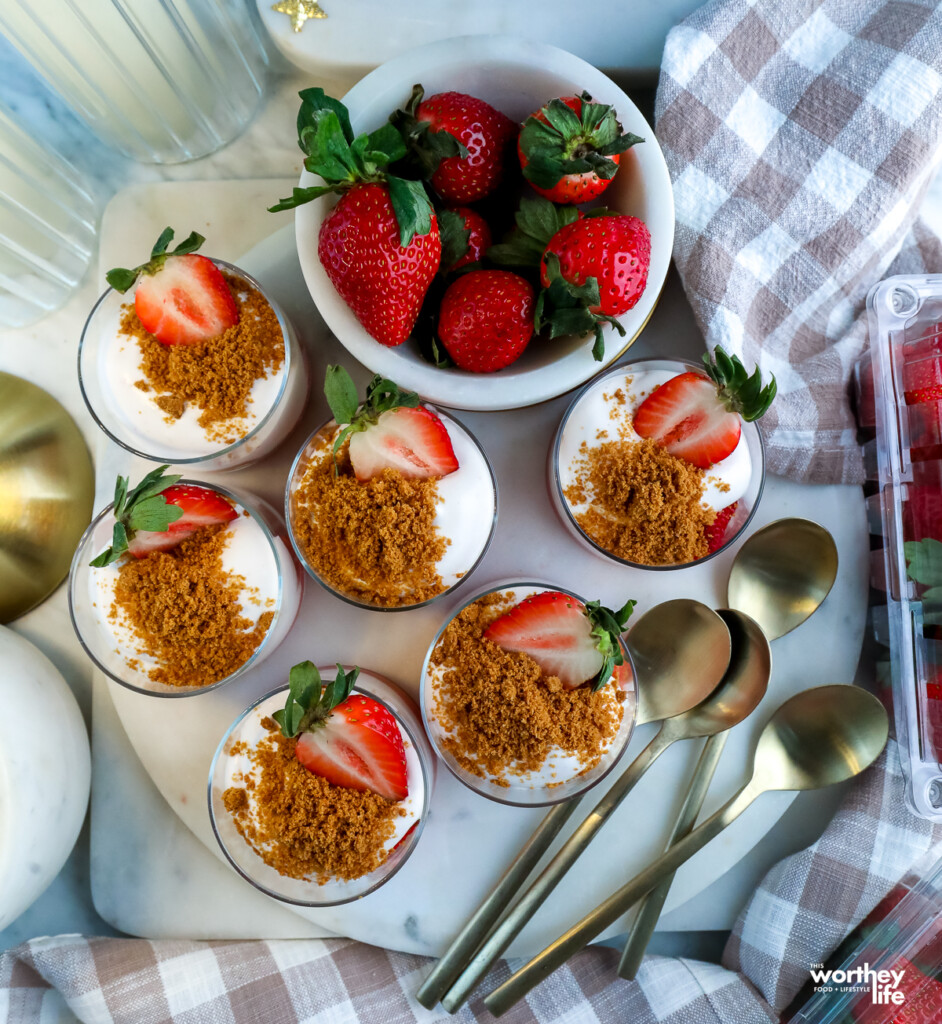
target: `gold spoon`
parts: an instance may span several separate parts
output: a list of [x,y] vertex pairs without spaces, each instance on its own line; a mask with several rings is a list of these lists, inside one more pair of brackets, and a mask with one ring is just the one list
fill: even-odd
[[[771,641],[796,628],[819,608],[832,587],[838,568],[836,548],[830,534],[817,524],[801,519],[786,519],[771,524],[747,540],[734,560],[730,575],[729,598],[731,606],[761,616],[764,635]],[[635,978],[654,931],[673,878],[664,882],[643,899],[633,923],[618,968],[618,976],[631,980]],[[725,743],[725,732],[707,740],[668,844],[668,848],[693,830]],[[734,632],[733,627],[721,609],[720,614]]]
[[[637,688],[636,724],[655,722],[688,711],[714,689],[729,664],[731,645],[729,631],[721,618],[706,606],[693,600],[681,599],[658,604],[638,619],[625,640],[634,664]],[[497,883],[437,963],[416,995],[420,1004],[430,1009],[441,1000],[500,918],[511,900],[578,806],[578,798],[554,805]],[[629,789],[638,779],[628,778]],[[615,785],[620,786],[632,768]]]
[[[709,674],[713,686],[701,688],[700,702],[684,712],[670,716],[662,713],[663,723],[656,735],[614,784],[510,910],[503,917],[441,1000],[447,1012],[456,1012],[478,982],[538,909],[623,800],[659,756],[675,742],[710,735],[726,727],[729,704],[739,704],[721,683],[729,664],[732,643],[724,623],[725,639],[731,644],[722,648],[723,656],[714,661],[714,671]],[[673,628],[667,636],[668,646],[660,651],[661,659],[646,659],[649,651],[639,650],[639,692],[656,664],[670,678],[672,688],[679,685],[675,672],[683,671],[682,679],[698,671],[703,676],[703,665],[710,652]],[[633,630],[627,638],[633,654],[639,646]],[[759,692],[752,707],[762,698]],[[661,648],[666,638],[658,638]],[[665,695],[665,712],[669,701]]]
[[821,604],[827,596],[836,578],[838,566],[837,548],[831,534],[817,523],[797,517],[772,522],[752,535],[742,546],[733,563],[727,586],[727,603],[729,607],[745,612],[755,619],[770,639],[781,637],[805,621]]
[[641,872],[487,996],[483,1002],[493,1015],[500,1016],[642,897],[721,832],[761,794],[768,791],[817,789],[850,779],[868,767],[882,752],[888,736],[888,715],[878,699],[866,691],[853,685],[829,685],[806,690],[789,699],[777,710],[761,732],[753,761],[753,777],[728,803],[646,869]]
[[[771,674],[772,664],[769,641],[754,620],[740,612],[721,608],[718,613],[728,626],[732,639],[732,659],[721,684],[727,718],[723,730],[708,737],[697,764],[687,793],[667,845],[668,849],[692,830],[700,811],[728,737],[728,730],[750,715],[765,694]],[[645,897],[634,920],[618,969],[619,976],[630,979],[634,978],[656,925],[673,880],[673,873]]]

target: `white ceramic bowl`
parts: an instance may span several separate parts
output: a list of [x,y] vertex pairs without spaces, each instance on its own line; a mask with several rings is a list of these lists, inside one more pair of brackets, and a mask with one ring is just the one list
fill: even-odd
[[[331,330],[352,355],[374,372],[381,373],[432,402],[449,407],[482,411],[523,407],[553,398],[578,386],[612,363],[640,333],[654,308],[669,267],[674,233],[674,205],[668,170],[652,130],[627,95],[606,76],[585,61],[559,48],[515,38],[483,35],[455,38],[424,46],[390,60],[362,79],[344,98],[355,133],[374,130],[408,100],[413,83],[421,82],[427,94],[454,90],[480,97],[519,122],[552,98],[588,91],[595,100],[613,105],[624,128],[646,139],[623,156],[617,176],[602,198],[607,206],[643,220],[651,232],[652,250],[647,287],[635,307],[619,319],[627,334],[623,339],[606,324],[606,354],[602,364],[592,359],[592,338],[563,337],[546,344],[533,344],[516,363],[496,373],[476,374],[458,369],[441,370],[424,361],[412,343],[388,349],[371,338],[333,287],[318,259],[317,244],[321,223],[338,200],[329,195],[297,208],[296,229],[300,264],[312,298]],[[320,183],[321,179],[304,170],[299,184],[304,187]]]

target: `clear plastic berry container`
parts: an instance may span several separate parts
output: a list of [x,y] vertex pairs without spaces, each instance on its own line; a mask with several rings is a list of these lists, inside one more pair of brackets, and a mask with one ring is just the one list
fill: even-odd
[[330,420],[309,436],[293,461],[286,488],[285,515],[295,553],[307,573],[330,593],[353,605],[381,611],[404,611],[421,607],[446,596],[464,582],[482,560],[490,544],[496,526],[498,503],[496,478],[486,454],[479,441],[456,419],[436,409],[449,434],[459,465],[456,471],[438,479],[438,493],[441,499],[435,519],[436,527],[448,543],[436,567],[445,588],[432,596],[409,600],[407,592],[395,598],[396,603],[372,597],[366,583],[352,575],[349,588],[328,580],[324,567],[316,561],[318,549],[305,539],[305,516],[309,515],[298,496],[299,488],[311,469],[329,457],[338,427],[336,421]]
[[[261,724],[263,718],[285,705],[287,687],[281,687],[258,699],[237,718],[219,744],[210,769],[208,792],[209,812],[213,831],[227,860],[240,875],[263,893],[283,902],[310,907],[338,905],[362,898],[386,883],[398,872],[417,846],[427,821],[436,774],[436,764],[415,705],[403,692],[386,678],[370,670],[361,669],[353,691],[373,698],[391,713],[399,726],[406,754],[409,793],[403,803],[407,812],[396,836],[388,841],[391,847],[385,860],[373,871],[353,879],[331,878],[320,883],[316,878],[296,878],[280,872],[265,860],[243,837],[226,805],[224,795],[229,788],[243,783],[242,774],[251,768],[244,752],[240,752],[243,744],[251,748],[268,733]],[[324,682],[335,678],[336,666],[318,668]]]
[[244,615],[256,619],[269,611],[274,615],[257,648],[236,670],[221,678],[208,678],[205,685],[172,685],[150,677],[159,662],[140,651],[140,641],[124,621],[112,617],[112,607],[119,562],[99,569],[88,564],[111,543],[114,524],[113,503],[106,507],[85,530],[73,558],[69,581],[69,606],[72,623],[81,644],[96,666],[114,681],[136,692],[162,697],[185,697],[206,692],[240,676],[263,661],[282,642],[297,617],[303,593],[304,576],[291,553],[284,522],[276,510],[252,494],[194,480],[180,480],[180,485],[191,484],[212,489],[229,500],[239,514],[226,528],[232,535],[223,552],[223,567],[231,574],[244,577],[240,597]]
[[111,439],[131,453],[151,461],[216,471],[242,467],[270,453],[300,420],[309,392],[309,376],[304,353],[292,324],[278,304],[255,279],[239,268],[216,258],[211,262],[244,285],[261,293],[272,308],[284,339],[284,361],[279,370],[255,381],[250,397],[248,417],[238,423],[239,436],[221,440],[210,435],[197,421],[201,411],[193,405],[174,420],[154,403],[152,394],[135,385],[144,378],[139,365],[139,349],[134,339],[119,332],[124,307],[134,302],[134,291],[122,294],[110,288],[97,301],[84,326],[79,344],[78,361],[79,383],[83,398],[95,422]]
[[621,715],[617,729],[605,745],[595,763],[587,767],[573,755],[554,748],[547,756],[539,769],[520,773],[512,769],[497,777],[480,766],[478,771],[472,770],[462,757],[455,755],[451,727],[439,699],[442,670],[433,664],[433,658],[445,631],[454,619],[475,602],[491,594],[507,596],[517,603],[534,594],[546,591],[556,591],[569,595],[585,605],[585,599],[565,588],[542,582],[510,580],[489,586],[458,606],[440,628],[430,645],[423,665],[420,698],[423,719],[427,733],[436,752],[450,772],[463,784],[480,795],[503,804],[527,807],[547,806],[580,796],[601,781],[615,766],[629,744],[634,729],[637,701],[634,669],[627,647],[620,641],[624,663],[616,668],[607,687],[616,686],[622,692]]
[[871,535],[871,615],[875,636],[882,649],[877,662],[878,677],[891,693],[908,805],[918,815],[942,822],[942,444],[942,275],[891,277],[872,288],[867,301],[871,348],[855,369],[855,399],[868,480],[865,486]]
[[644,570],[667,571],[705,562],[727,549],[746,529],[757,509],[765,483],[765,457],[761,434],[756,423],[743,421],[740,444],[732,455],[712,469],[704,471],[706,486],[704,497],[718,512],[732,503],[732,494],[736,492],[735,506],[721,536],[721,542],[714,550],[695,560],[648,564],[621,557],[606,548],[580,525],[579,517],[592,503],[588,500],[575,501],[574,494],[588,494],[579,484],[580,468],[586,451],[603,442],[616,440],[636,408],[647,394],[673,376],[690,371],[703,372],[703,365],[676,359],[645,359],[618,365],[595,379],[579,391],[562,417],[549,449],[547,472],[547,485],[552,504],[564,526],[583,547],[606,560]]

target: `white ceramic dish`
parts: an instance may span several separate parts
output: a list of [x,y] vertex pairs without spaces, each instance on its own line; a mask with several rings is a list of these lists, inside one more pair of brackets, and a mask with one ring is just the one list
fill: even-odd
[[[296,232],[300,264],[311,296],[331,330],[350,353],[370,369],[440,405],[472,410],[501,410],[533,405],[578,387],[616,359],[639,334],[654,309],[670,264],[674,227],[674,207],[669,173],[651,128],[625,93],[600,71],[578,57],[555,47],[502,36],[466,36],[430,44],[390,60],[362,79],[345,97],[354,132],[374,130],[407,101],[413,83],[420,82],[428,94],[455,89],[483,99],[519,122],[552,98],[588,91],[597,101],[613,105],[624,128],[645,139],[622,158],[619,172],[604,196],[605,205],[642,219],[651,231],[652,247],[647,287],[636,306],[619,319],[627,334],[622,339],[609,324],[605,326],[606,354],[601,364],[592,358],[592,338],[562,337],[549,344],[533,343],[517,362],[497,373],[475,374],[457,369],[439,369],[424,361],[411,342],[394,348],[383,347],[369,335],[331,284],[317,256],[317,242],[321,223],[337,200],[329,195],[297,208]],[[299,184],[303,187],[319,184],[322,179],[304,170]]]

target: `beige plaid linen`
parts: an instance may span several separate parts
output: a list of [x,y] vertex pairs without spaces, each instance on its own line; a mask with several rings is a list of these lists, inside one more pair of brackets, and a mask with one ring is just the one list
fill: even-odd
[[868,342],[863,310],[868,289],[889,273],[942,271],[939,241],[917,218],[920,201],[942,157],[942,11],[933,0],[876,3],[867,0],[725,0],[703,6],[667,37],[656,104],[656,131],[673,179],[677,216],[674,257],[708,348],[720,344],[777,377],[780,395],[762,422],[770,471],[814,482],[863,482],[864,473],[847,393],[850,372]]
[[[942,829],[909,814],[901,800],[902,782],[895,743],[891,742],[884,757],[859,779],[819,842],[784,861],[769,873],[738,921],[724,955],[725,966],[659,957],[646,958],[635,983],[615,978],[616,950],[592,948],[577,956],[501,1019],[515,1024],[769,1024],[806,981],[810,963],[823,962],[840,941],[922,857],[942,855]],[[64,936],[33,940],[0,956],[0,1024],[295,1024],[409,1024],[453,1020],[461,1024],[484,1024],[492,1020],[481,999],[523,961],[500,962],[484,981],[475,999],[455,1016],[423,1009],[413,998],[432,962],[426,958],[387,951],[344,939],[249,942],[152,941]]]

